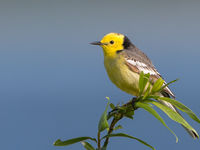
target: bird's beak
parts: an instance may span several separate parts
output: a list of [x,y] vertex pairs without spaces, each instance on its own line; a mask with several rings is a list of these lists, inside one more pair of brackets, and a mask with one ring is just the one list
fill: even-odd
[[96,41],[89,44],[96,45],[105,45],[99,41]]

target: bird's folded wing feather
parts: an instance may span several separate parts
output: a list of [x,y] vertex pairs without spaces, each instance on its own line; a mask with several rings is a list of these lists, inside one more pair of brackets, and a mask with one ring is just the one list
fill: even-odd
[[[148,74],[149,72],[150,76],[150,79],[152,82],[153,85],[157,79],[162,78],[160,74],[157,71],[151,62],[149,60],[149,63],[145,63],[141,61],[140,61],[135,57],[125,57],[125,63],[131,71],[135,72],[139,74],[143,71],[144,74]],[[172,96],[174,99],[175,97],[171,90],[167,87],[163,90],[163,94],[167,94],[168,96]],[[166,84],[166,82],[163,83]]]

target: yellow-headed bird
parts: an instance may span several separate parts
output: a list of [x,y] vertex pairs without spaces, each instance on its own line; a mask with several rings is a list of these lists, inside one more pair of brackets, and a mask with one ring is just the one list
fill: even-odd
[[[139,94],[139,80],[140,72],[144,72],[145,74],[149,73],[151,81],[155,82],[157,79],[161,77],[161,76],[155,68],[150,59],[140,50],[133,44],[131,42],[125,35],[117,33],[109,33],[103,37],[101,41],[91,43],[91,44],[96,45],[98,45],[102,47],[104,54],[104,64],[108,75],[110,79],[117,87],[126,92],[134,96],[138,96]],[[167,97],[171,97],[175,98],[174,94],[171,91],[167,86],[159,95],[162,96]],[[165,101],[159,101],[163,104],[175,111],[178,112],[176,108],[171,104]],[[194,139],[198,137],[198,136],[195,132],[184,127],[188,132]]]

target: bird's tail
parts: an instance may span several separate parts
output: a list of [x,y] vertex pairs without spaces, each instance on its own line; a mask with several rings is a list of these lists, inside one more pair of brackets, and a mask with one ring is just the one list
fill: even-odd
[[[162,100],[158,100],[161,101],[159,102],[170,108],[181,115],[175,106],[172,105],[172,104]],[[195,130],[191,130],[187,128],[182,125],[185,130],[195,139],[198,138],[198,135]]]

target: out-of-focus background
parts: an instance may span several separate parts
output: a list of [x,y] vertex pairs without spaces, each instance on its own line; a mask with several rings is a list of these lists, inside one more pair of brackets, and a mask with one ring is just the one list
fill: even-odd
[[[196,0],[170,0],[166,1],[146,0],[126,0],[122,1],[116,0],[87,1],[67,0],[20,0],[16,1],[0,0],[0,121],[0,149],[5,150],[45,150],[49,150],[68,149],[72,150],[83,149],[80,143],[67,147],[54,147],[53,142],[59,138],[63,140],[79,136],[96,136],[98,120],[104,109],[106,104],[105,96],[109,96],[114,104],[125,102],[131,98],[131,96],[117,89],[109,80],[103,66],[103,54],[101,48],[88,44],[93,41],[100,40],[106,33],[113,32],[119,32],[127,35],[135,45],[145,52],[152,60],[154,64],[166,80],[169,81],[179,78],[180,80],[171,87],[179,100],[188,106],[199,116],[200,112],[199,83],[200,65],[199,56],[200,58],[200,37],[200,19],[200,1]],[[159,122],[152,116],[143,110],[136,111],[134,120],[124,119],[122,123],[124,127],[123,132],[128,133],[144,140],[158,149],[166,150],[171,149],[180,149],[185,150],[189,149],[196,150],[200,148],[200,142],[191,138],[184,130],[181,126],[172,121],[161,112],[167,123],[175,132],[179,138],[179,143],[176,145],[174,136]],[[149,149],[136,141],[122,138],[113,138],[108,148],[114,150],[126,148],[126,150],[137,149]],[[194,128],[200,133],[200,125],[185,116]]]

